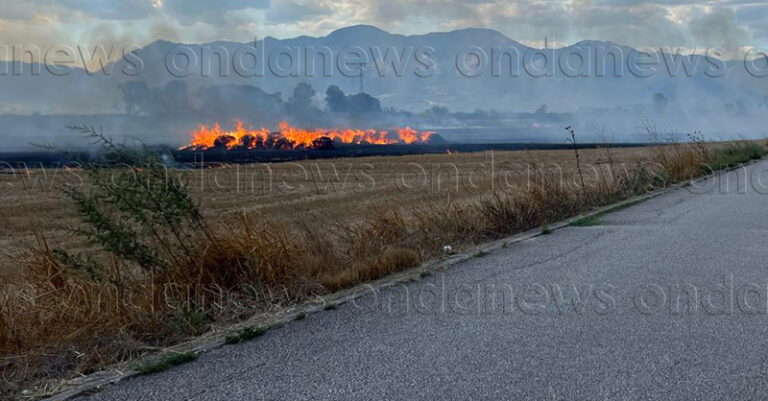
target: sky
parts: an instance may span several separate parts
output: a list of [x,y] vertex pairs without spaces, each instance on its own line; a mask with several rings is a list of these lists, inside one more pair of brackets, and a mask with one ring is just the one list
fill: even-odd
[[302,35],[323,36],[341,27],[358,24],[371,24],[393,33],[416,34],[472,27],[491,28],[528,45],[541,46],[546,35],[551,43],[570,44],[586,39],[605,40],[632,46],[672,46],[690,49],[719,46],[731,52],[747,47],[768,49],[768,3],[748,0],[683,0],[663,1],[623,0],[345,0],[6,0],[0,0],[0,45],[36,45],[42,47],[64,44],[80,46],[146,44],[158,39],[189,43],[229,40],[245,42],[257,37],[270,36],[284,38]]

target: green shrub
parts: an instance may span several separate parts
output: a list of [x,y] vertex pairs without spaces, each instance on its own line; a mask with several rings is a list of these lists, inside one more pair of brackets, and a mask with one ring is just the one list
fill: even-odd
[[163,371],[178,365],[196,360],[198,358],[198,354],[191,352],[166,354],[156,359],[137,366],[134,368],[139,374],[146,375]]
[[267,328],[262,327],[258,327],[251,326],[241,329],[238,333],[225,337],[225,344],[235,344],[244,342],[260,336],[267,332]]
[[704,173],[708,173],[737,166],[744,163],[761,158],[765,155],[765,151],[763,147],[753,142],[745,141],[730,144],[723,149],[718,150],[713,153],[711,161],[702,165],[702,169]]
[[[63,192],[72,202],[83,225],[70,229],[73,233],[82,237],[91,244],[99,247],[112,256],[111,260],[120,268],[127,266],[137,266],[143,270],[153,272],[162,272],[172,265],[183,263],[194,263],[193,238],[208,238],[213,245],[213,235],[202,216],[197,202],[193,200],[179,178],[172,174],[157,154],[150,151],[145,147],[135,148],[116,143],[92,127],[71,127],[85,134],[102,147],[100,161],[84,163],[84,167],[89,176],[89,185],[86,189],[70,184],[63,187]],[[60,263],[95,279],[104,275],[105,267],[87,256],[71,253],[62,249],[54,249],[54,254]]]

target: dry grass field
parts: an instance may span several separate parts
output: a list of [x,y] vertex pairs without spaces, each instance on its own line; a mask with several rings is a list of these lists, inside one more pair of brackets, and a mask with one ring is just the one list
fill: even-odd
[[[199,200],[201,217],[192,216],[188,224],[157,222],[151,218],[164,215],[161,207],[151,213],[147,227],[172,227],[153,239],[117,235],[90,242],[70,230],[90,225],[114,233],[121,228],[98,226],[99,221],[75,210],[72,198],[60,190],[67,185],[81,193],[90,194],[93,182],[85,170],[4,170],[0,177],[0,276],[0,398],[12,395],[25,388],[51,389],[50,384],[120,362],[262,310],[297,302],[409,268],[441,255],[445,244],[456,250],[469,249],[478,243],[536,227],[664,185],[701,175],[703,163],[718,168],[762,156],[763,148],[755,143],[707,144],[696,142],[663,146],[580,150],[579,172],[573,150],[500,152],[356,158],[288,163],[240,165],[202,169],[171,169],[166,176],[180,181],[191,199]],[[235,295],[234,307],[212,312],[189,300],[206,302],[214,287]],[[105,211],[139,214],[124,199]],[[125,170],[100,170],[101,180],[113,173],[116,181],[125,180]],[[146,176],[140,167],[131,168],[139,180]],[[69,255],[86,254],[86,264]],[[149,257],[135,257],[144,246]]]
[[[562,185],[574,187],[577,183],[573,150],[535,151],[438,154],[303,161],[296,163],[233,165],[228,168],[182,171],[184,178],[191,193],[201,200],[203,212],[215,222],[226,225],[238,221],[244,212],[255,219],[265,219],[290,225],[302,223],[323,227],[337,222],[355,220],[375,210],[397,207],[406,210],[423,208],[435,204],[471,201],[495,188],[510,191],[518,191],[526,186],[532,169],[543,169],[562,176]],[[77,223],[76,215],[62,193],[56,190],[57,185],[70,182],[81,182],[85,186],[87,178],[79,171],[28,168],[0,175],[0,247],[4,254],[0,262],[0,272],[18,271],[19,264],[11,256],[16,251],[34,243],[36,234],[45,235],[53,245],[84,249],[87,245],[66,231]],[[597,172],[604,175],[624,173],[639,163],[654,163],[652,148],[583,149],[581,153],[585,179],[595,183]]]

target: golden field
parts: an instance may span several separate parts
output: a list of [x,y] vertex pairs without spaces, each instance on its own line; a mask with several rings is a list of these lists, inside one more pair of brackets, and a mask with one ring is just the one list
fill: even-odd
[[[270,308],[279,308],[414,267],[441,254],[445,244],[460,252],[485,241],[531,229],[672,183],[702,175],[704,164],[721,168],[763,156],[763,144],[752,142],[709,144],[698,142],[658,146],[580,149],[578,166],[573,150],[521,151],[352,158],[281,163],[234,165],[200,169],[131,166],[125,169],[4,169],[0,175],[0,361],[0,399],[31,387],[40,395],[58,387],[63,380],[123,362]],[[125,226],[104,226],[104,218],[84,220],[82,204],[79,217],[73,200],[79,197],[108,218]],[[200,203],[168,221],[163,208],[140,203],[150,199],[176,207],[190,199]],[[222,289],[233,302],[215,310],[206,309]],[[89,242],[71,230],[82,228],[109,233]],[[172,200],[157,190],[164,187],[182,188]],[[174,185],[152,185],[142,180],[161,176]],[[118,193],[94,184],[113,180]],[[144,233],[140,239],[120,233]]]
[[[204,213],[218,223],[230,224],[245,212],[255,218],[264,218],[281,223],[305,223],[323,227],[335,222],[357,219],[372,209],[393,208],[414,209],[436,204],[467,201],[490,191],[493,185],[498,189],[514,191],[527,186],[529,169],[538,168],[562,175],[563,185],[576,185],[576,170],[573,150],[532,151],[437,154],[302,161],[295,163],[232,165],[227,168],[182,171],[191,193],[201,201]],[[36,234],[45,235],[52,244],[64,247],[85,248],[84,244],[68,232],[77,221],[71,208],[56,186],[65,183],[80,183],[86,187],[88,179],[79,171],[28,168],[10,171],[0,176],[0,247],[4,252],[0,265],[0,271],[15,271],[18,267],[10,256],[17,250],[33,243]],[[654,148],[610,148],[580,150],[585,180],[595,181],[597,170],[602,174],[619,173],[640,163],[653,163]]]

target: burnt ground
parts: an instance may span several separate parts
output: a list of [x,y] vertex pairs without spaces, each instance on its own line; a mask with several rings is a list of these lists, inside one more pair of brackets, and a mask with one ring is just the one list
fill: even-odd
[[[228,150],[224,149],[192,150],[177,150],[167,146],[154,147],[155,150],[173,157],[177,163],[186,164],[192,163],[196,165],[209,162],[226,163],[280,162],[311,159],[321,159],[353,157],[446,153],[451,152],[465,153],[491,151],[530,150],[553,150],[570,148],[571,144],[533,143],[505,143],[477,144],[447,143],[443,144],[379,145],[355,145],[337,146],[333,149],[300,149],[290,150],[268,149],[248,150],[240,149]],[[34,167],[60,167],[94,160],[94,153],[87,151],[58,151],[43,150],[30,152],[0,152],[0,170],[23,166]],[[604,146],[603,144],[589,143],[579,145],[579,149],[590,149]],[[612,147],[623,147],[644,146],[639,143],[611,144]]]

